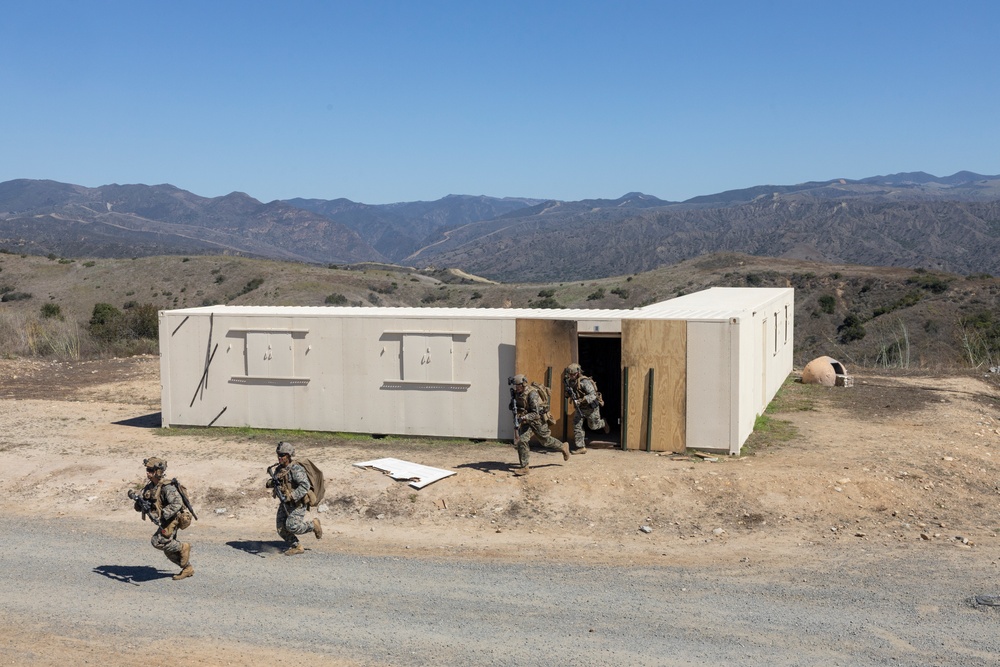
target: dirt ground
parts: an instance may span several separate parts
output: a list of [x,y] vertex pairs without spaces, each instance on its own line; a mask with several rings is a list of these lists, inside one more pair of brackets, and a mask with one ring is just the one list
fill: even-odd
[[[389,553],[482,559],[556,559],[627,564],[688,563],[733,564],[774,560],[821,561],[835,550],[892,548],[977,550],[988,559],[998,552],[1000,440],[996,378],[990,374],[853,373],[854,387],[830,388],[788,383],[769,418],[791,423],[790,439],[755,432],[740,457],[673,456],[620,451],[596,442],[585,455],[563,462],[560,454],[534,450],[529,477],[511,476],[517,453],[509,444],[281,433],[324,470],[328,497],[318,511],[327,535],[309,548],[358,553]],[[70,362],[0,359],[0,511],[7,515],[76,517],[82,522],[139,522],[125,491],[144,481],[142,458],[155,455],[168,459],[168,476],[178,477],[190,491],[199,519],[187,533],[191,542],[255,535],[273,541],[275,501],[264,488],[265,468],[273,462],[276,433],[159,429],[159,369],[156,357]],[[353,463],[389,456],[458,472],[421,490]]]

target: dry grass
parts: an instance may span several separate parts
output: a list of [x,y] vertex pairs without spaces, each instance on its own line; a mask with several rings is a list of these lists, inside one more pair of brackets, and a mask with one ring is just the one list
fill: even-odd
[[[86,326],[97,303],[108,303],[120,309],[128,303],[171,309],[217,304],[324,306],[330,297],[352,306],[527,307],[548,303],[571,308],[634,308],[714,286],[790,286],[796,289],[795,362],[798,367],[818,356],[829,355],[851,367],[962,368],[992,360],[997,351],[988,349],[970,360],[969,332],[959,325],[961,318],[1000,308],[1000,280],[988,276],[948,277],[948,288],[940,294],[911,282],[915,272],[907,269],[835,265],[725,253],[706,256],[643,273],[584,281],[510,284],[492,283],[454,271],[370,264],[347,267],[331,267],[222,256],[168,256],[127,259],[57,259],[1,253],[0,258],[0,289],[33,295],[28,299],[0,303],[0,342],[7,356],[51,356],[70,358],[157,352],[155,343],[130,343],[109,349],[90,340]],[[849,313],[856,313],[864,323],[868,336],[848,343],[839,342],[837,328]],[[63,319],[42,317],[42,308],[58,306]]]

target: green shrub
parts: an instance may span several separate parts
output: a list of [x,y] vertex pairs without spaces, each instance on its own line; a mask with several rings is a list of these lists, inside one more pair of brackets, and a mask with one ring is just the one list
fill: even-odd
[[906,279],[906,283],[911,284],[936,294],[944,293],[948,288],[950,281],[940,276],[919,271],[916,275]]
[[[264,282],[263,278],[258,277],[251,280],[245,285],[241,291],[238,296],[241,295],[246,294],[260,287]],[[217,278],[217,282],[220,282]]]
[[158,312],[156,307],[151,304],[133,305],[124,312],[107,303],[97,303],[94,307],[88,326],[91,335],[98,341],[109,344],[114,344],[142,339],[151,340],[158,340]]
[[856,340],[860,340],[865,337],[866,331],[860,318],[855,313],[849,313],[845,318],[843,322],[837,329],[838,339],[842,344],[846,344]]
[[605,298],[605,291],[603,287],[601,287],[594,291],[594,292],[587,296],[587,300],[590,301],[600,300]]
[[41,314],[43,318],[62,318],[61,308],[58,304],[50,303],[46,303],[41,308]]
[[530,307],[544,309],[558,309],[564,307],[551,296],[547,296],[537,301],[529,302],[528,306]]
[[1,298],[0,296],[0,301],[5,302],[25,300],[32,298],[32,296],[30,293],[22,292],[6,291]]
[[835,309],[836,301],[834,296],[830,295],[823,295],[819,297],[818,301],[821,311],[827,314],[833,314]]
[[338,293],[334,293],[329,295],[325,299],[325,303],[329,305],[346,305],[348,301],[347,297],[342,294]]

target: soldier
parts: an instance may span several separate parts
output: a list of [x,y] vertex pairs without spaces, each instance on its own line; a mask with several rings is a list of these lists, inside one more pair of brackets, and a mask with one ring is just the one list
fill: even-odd
[[516,441],[519,458],[519,466],[514,468],[514,475],[526,475],[529,471],[529,442],[534,435],[542,446],[548,449],[562,452],[564,461],[569,461],[569,445],[559,441],[551,436],[549,425],[550,418],[548,401],[541,395],[538,387],[529,385],[527,378],[522,374],[518,374],[508,379],[508,384],[513,385],[511,408],[515,415]]
[[170,561],[182,568],[180,572],[172,576],[173,580],[180,580],[194,575],[194,570],[190,563],[190,543],[180,543],[176,538],[178,531],[189,526],[194,515],[184,489],[176,480],[165,481],[164,477],[167,461],[156,457],[151,457],[143,460],[148,482],[139,494],[130,489],[127,496],[133,500],[136,511],[142,512],[142,519],[148,518],[158,526],[151,539],[151,543],[154,548],[161,550]]
[[280,500],[276,517],[276,527],[279,534],[289,547],[283,553],[290,556],[302,553],[304,549],[298,540],[298,536],[312,531],[317,539],[321,538],[323,533],[321,523],[317,517],[311,523],[306,520],[307,507],[304,496],[312,489],[304,466],[291,462],[295,449],[289,442],[279,442],[276,449],[278,463],[268,468],[269,477],[265,486],[272,489],[272,494]]
[[591,430],[601,429],[605,433],[609,433],[610,427],[608,423],[600,417],[600,406],[604,404],[593,378],[583,376],[581,366],[577,363],[571,363],[565,370],[563,376],[565,392],[575,406],[573,417],[575,447],[571,453],[576,454],[587,454],[584,425],[584,420]]

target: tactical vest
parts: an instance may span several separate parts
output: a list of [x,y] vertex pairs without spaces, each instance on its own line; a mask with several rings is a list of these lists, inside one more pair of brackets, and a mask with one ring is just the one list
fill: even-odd
[[[177,489],[183,503],[187,499],[186,489],[175,479],[168,481],[162,479],[151,487],[147,486],[142,493],[143,498],[151,502],[155,513],[156,521],[162,524],[163,496],[163,486],[173,484]],[[166,526],[161,526],[168,532],[177,529],[183,530],[189,527],[192,521],[192,512],[182,503],[182,506]]]
[[299,465],[305,472],[310,485],[310,490],[295,504],[310,507],[315,507],[321,502],[325,494],[325,483],[323,473],[308,459],[299,459],[285,467],[280,467],[275,473],[275,477],[282,493],[285,498],[292,498],[293,485],[294,481],[289,473],[292,465]]

